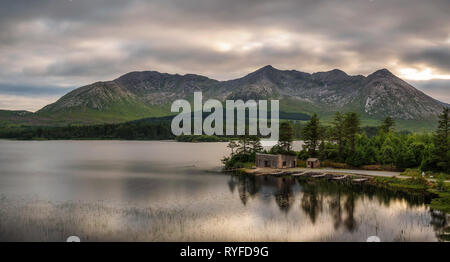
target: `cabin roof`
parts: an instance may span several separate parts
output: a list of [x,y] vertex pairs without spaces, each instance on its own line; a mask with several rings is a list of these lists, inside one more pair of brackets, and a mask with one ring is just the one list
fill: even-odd
[[296,157],[295,155],[281,154],[268,154],[260,153],[256,153],[256,155],[267,156],[274,156],[279,157],[277,156],[288,157]]
[[310,161],[317,161],[320,159],[316,158],[309,158],[307,159],[308,163]]
[[279,155],[272,154],[258,153],[256,153],[256,155],[267,156],[277,156]]

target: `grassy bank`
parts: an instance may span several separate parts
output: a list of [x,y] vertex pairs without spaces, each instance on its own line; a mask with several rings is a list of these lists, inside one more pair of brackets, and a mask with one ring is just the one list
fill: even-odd
[[[346,163],[337,162],[328,160],[323,160],[325,161],[321,161],[321,167],[327,167],[341,169],[349,169],[362,170],[383,171],[397,171],[399,172],[404,170],[400,169],[392,165],[384,165],[378,164],[366,165],[362,165],[358,167],[355,167],[350,165]],[[306,161],[302,161],[301,163],[299,160],[298,165],[300,167],[306,167]]]
[[402,190],[406,192],[413,192],[415,193],[420,192],[424,194],[433,194],[433,198],[430,204],[431,209],[442,211],[446,213],[450,213],[450,185],[447,183],[438,181],[434,182],[428,180],[424,178],[415,176],[409,179],[405,179],[380,177],[376,177],[370,182],[375,185],[395,189]]

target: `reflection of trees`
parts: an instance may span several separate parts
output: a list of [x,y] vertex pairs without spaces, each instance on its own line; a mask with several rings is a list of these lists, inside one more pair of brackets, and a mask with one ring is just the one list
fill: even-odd
[[228,181],[228,186],[231,193],[235,193],[234,192],[236,186],[236,183],[235,178],[234,180],[232,175]]
[[301,206],[303,210],[309,217],[313,224],[316,220],[318,216],[323,209],[323,198],[322,194],[319,194],[318,190],[315,186],[309,187],[309,186],[304,188],[304,191],[303,196],[301,202]]
[[[345,186],[347,185],[326,181],[300,181],[303,189],[303,196],[301,202],[301,206],[303,210],[314,224],[321,212],[323,212],[324,199],[331,199],[328,206],[329,211],[333,220],[333,225],[335,229],[339,228],[343,224],[348,230],[353,231],[356,227],[356,221],[354,217],[355,207],[355,202],[359,194],[353,192],[353,189]],[[344,214],[345,216],[345,220],[343,220]]]
[[437,211],[431,210],[430,209],[430,214],[432,219],[430,223],[432,225],[435,230],[439,230],[447,226],[447,216],[445,213]]
[[430,202],[432,198],[432,195],[427,193],[421,192],[414,192],[410,190],[399,189],[391,188],[384,188],[376,187],[369,185],[361,185],[361,191],[371,199],[376,198],[376,199],[380,205],[384,205],[385,207],[389,207],[393,200],[406,200],[408,207],[417,207]]
[[285,212],[287,213],[294,202],[296,200],[292,191],[292,187],[295,183],[295,180],[292,178],[277,178],[276,182],[277,184],[277,189],[274,194],[275,198],[275,200],[281,211]]
[[433,227],[436,233],[436,237],[441,241],[450,241],[450,227],[448,224],[448,219],[447,215],[443,212],[438,211],[430,210],[430,214],[432,219],[430,223]]
[[238,193],[242,203],[246,205],[250,197],[254,197],[258,192],[260,189],[260,185],[256,179],[256,177],[250,176],[231,176],[228,182],[229,190],[233,193],[237,185],[237,187]]
[[239,196],[243,205],[246,205],[248,201],[249,197],[248,192],[247,192],[244,190],[240,191],[242,190],[239,190]]
[[[343,192],[339,191],[335,193],[332,197],[333,198],[330,203],[329,207],[330,213],[333,219],[333,224],[335,229],[339,228],[343,223],[347,229],[351,232],[355,229],[357,225],[356,221],[354,217],[355,207],[355,202],[357,197],[356,194],[349,192]],[[345,196],[345,200],[342,207],[342,200]],[[345,220],[343,220],[343,212],[345,212]]]
[[334,223],[334,227],[335,229],[339,228],[342,222],[342,216],[341,197],[341,191],[338,191],[335,198],[334,197],[330,203],[330,207],[329,207],[332,218],[333,216]]
[[295,199],[294,194],[292,188],[295,184],[295,178],[287,178],[271,177],[267,176],[263,177],[247,176],[231,176],[228,182],[228,186],[232,194],[237,187],[237,190],[242,203],[246,205],[250,198],[252,198],[260,192],[262,185],[273,189],[273,195],[277,204],[281,211],[288,212],[293,203]]
[[356,222],[355,217],[354,219],[355,203],[356,197],[354,193],[350,193],[347,198],[345,202],[344,207],[346,211],[346,215],[347,215],[345,220],[344,223],[346,227],[350,232],[354,231],[357,225]]
[[[409,206],[423,205],[428,200],[428,196],[407,194],[402,191],[376,187],[367,184],[359,185],[322,180],[314,180],[302,178],[263,176],[261,177],[237,175],[239,176],[231,176],[228,182],[229,191],[233,193],[237,190],[241,202],[244,206],[259,193],[266,202],[273,197],[281,212],[288,213],[294,204],[296,194],[302,192],[300,203],[300,207],[313,224],[315,223],[322,212],[329,212],[332,218],[332,222],[335,229],[342,227],[351,232],[357,229],[358,225],[355,217],[356,205],[357,200],[362,197],[367,197],[373,201],[379,201],[380,205],[389,206],[393,200],[406,200]],[[442,239],[449,238],[448,233],[444,232],[450,232],[446,217],[437,213],[432,215],[432,224],[438,236]],[[324,202],[330,203],[324,209]],[[301,189],[297,191],[297,182]]]

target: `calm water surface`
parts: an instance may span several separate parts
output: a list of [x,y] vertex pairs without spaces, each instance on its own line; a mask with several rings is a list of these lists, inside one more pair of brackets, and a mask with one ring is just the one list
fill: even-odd
[[0,140],[0,240],[63,241],[68,235],[78,235],[82,240],[91,241],[338,241],[365,241],[369,236],[377,235],[384,241],[438,241],[440,233],[447,225],[446,216],[429,210],[424,203],[428,201],[418,196],[403,196],[393,192],[377,190],[372,188],[290,178],[263,177],[253,178],[236,177],[219,173],[222,157],[229,154],[226,143],[197,143],[125,141],[14,141]]

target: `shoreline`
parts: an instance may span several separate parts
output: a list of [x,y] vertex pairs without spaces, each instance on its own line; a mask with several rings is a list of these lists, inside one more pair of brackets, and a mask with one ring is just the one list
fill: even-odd
[[314,173],[320,173],[334,175],[344,175],[365,176],[375,176],[388,177],[392,177],[396,176],[402,178],[409,178],[405,176],[400,176],[401,172],[389,171],[381,171],[358,169],[347,169],[325,168],[308,168],[296,167],[294,168],[277,169],[269,168],[243,168],[242,171],[247,174],[252,174],[257,176],[264,175],[270,175],[277,172],[296,173],[305,173],[309,172]]
[[[240,168],[239,170],[244,173],[248,175],[262,176],[267,175],[273,175],[278,173],[287,175],[291,175],[293,172],[295,177],[297,175],[294,173],[320,173],[329,175],[340,176],[344,175],[355,176],[367,177],[371,178],[376,177],[395,178],[404,179],[409,179],[412,177],[402,175],[401,176],[402,172],[394,171],[378,170],[351,169],[323,168],[308,168],[296,167],[294,168],[275,169],[273,168]],[[437,180],[433,178],[425,178],[427,181],[434,182]],[[450,183],[450,180],[445,180],[444,183]]]

